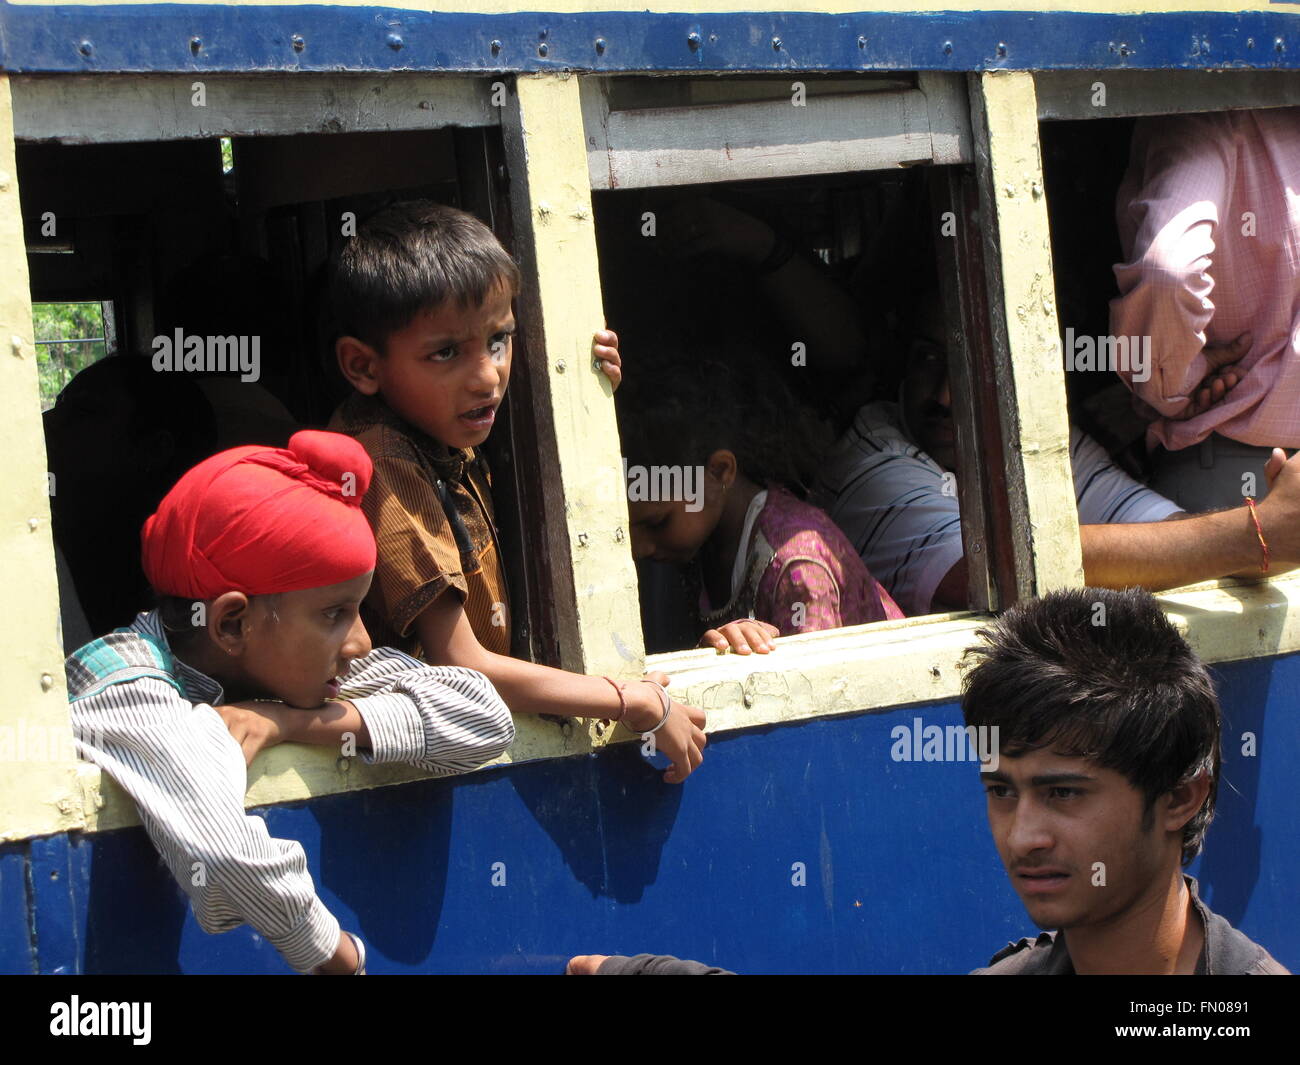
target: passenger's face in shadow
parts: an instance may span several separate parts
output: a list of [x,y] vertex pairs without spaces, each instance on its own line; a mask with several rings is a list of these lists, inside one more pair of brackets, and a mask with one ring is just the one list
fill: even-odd
[[142,432],[136,422],[136,399],[112,374],[83,371],[60,395],[55,406],[43,415],[49,471],[53,474],[51,503],[56,513],[71,506],[84,518],[89,507],[131,505],[139,494],[151,489],[152,476],[169,462],[173,448],[170,435],[164,430]]
[[948,376],[947,347],[941,306],[936,298],[924,301],[918,315],[907,353],[902,394],[903,415],[917,445],[946,470],[955,471],[958,466]]
[[[635,476],[661,472],[668,467],[630,468],[628,484],[631,543],[634,559],[683,565],[695,558],[717,529],[723,514],[728,487],[735,481],[737,460],[730,452],[714,452],[706,466],[689,467],[680,484],[662,481],[652,485],[650,492],[640,491]],[[659,490],[671,485],[675,488],[671,493]],[[651,499],[637,498],[648,493]]]

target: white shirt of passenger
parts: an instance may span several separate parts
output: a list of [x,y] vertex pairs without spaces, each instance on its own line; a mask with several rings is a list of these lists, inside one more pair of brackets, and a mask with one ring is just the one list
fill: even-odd
[[[897,404],[877,401],[860,409],[851,428],[827,453],[818,486],[818,500],[849,538],[873,575],[882,583],[909,617],[929,613],[936,588],[964,553],[955,478],[910,440]],[[1118,468],[1099,444],[1072,425],[1070,433],[1070,452],[1080,524],[1135,523],[1157,521],[1182,512],[1176,504],[1146,487]]]

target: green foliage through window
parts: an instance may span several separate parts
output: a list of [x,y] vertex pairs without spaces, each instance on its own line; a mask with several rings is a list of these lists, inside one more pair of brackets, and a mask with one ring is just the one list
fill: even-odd
[[77,372],[107,355],[102,303],[97,302],[78,303],[40,303],[32,305],[42,410],[50,409],[60,392]]

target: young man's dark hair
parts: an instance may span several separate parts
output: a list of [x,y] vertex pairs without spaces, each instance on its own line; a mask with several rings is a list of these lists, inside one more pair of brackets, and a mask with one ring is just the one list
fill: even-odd
[[1220,709],[1208,672],[1150,595],[1136,588],[1119,591],[1091,588],[1054,592],[1011,608],[992,628],[980,631],[986,643],[967,652],[979,660],[963,682],[966,725],[989,730],[979,745],[998,754],[982,767],[990,828],[1011,882],[1035,923],[1051,932],[1007,947],[979,974],[1020,975],[1091,973],[1194,974],[1275,974],[1287,972],[1267,952],[1206,907],[1183,867],[1200,851],[1213,811],[1220,766]]
[[1220,766],[1220,706],[1207,670],[1148,592],[1133,588],[1125,590],[1073,589],[1030,600],[1005,613],[994,630],[979,631],[989,642],[967,652],[981,661],[965,682],[963,707],[968,725],[998,727],[1003,757],[1014,757],[1032,748],[1047,747],[1119,772],[1144,794],[1148,820],[1158,796],[1205,771],[1211,783],[1205,803],[1183,829],[1182,863],[1186,866],[1199,852],[1214,812]]
[[418,313],[450,302],[461,309],[482,304],[492,290],[503,283],[513,295],[520,287],[519,267],[484,223],[462,211],[429,201],[409,201],[386,207],[370,217],[340,249],[330,276],[330,298],[337,334],[358,337],[384,355],[388,336],[408,325]]

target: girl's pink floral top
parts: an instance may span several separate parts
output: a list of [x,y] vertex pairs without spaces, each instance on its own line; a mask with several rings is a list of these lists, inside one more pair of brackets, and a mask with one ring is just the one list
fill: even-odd
[[700,596],[701,618],[708,628],[749,616],[775,625],[783,636],[905,617],[887,591],[874,579],[841,530],[822,509],[800,500],[780,486],[771,485],[749,544],[743,583],[727,605],[712,610],[703,591]]

